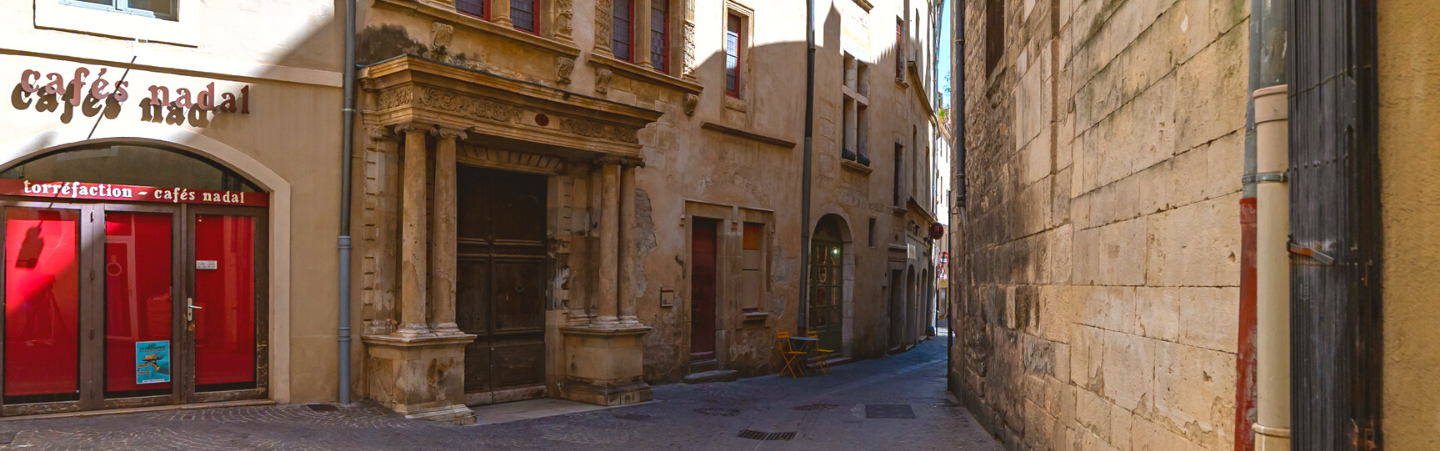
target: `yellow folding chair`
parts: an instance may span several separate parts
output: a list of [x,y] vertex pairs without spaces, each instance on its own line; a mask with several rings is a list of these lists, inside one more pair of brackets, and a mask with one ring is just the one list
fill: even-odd
[[776,331],[777,342],[777,346],[782,355],[785,367],[780,373],[782,375],[788,372],[794,378],[799,377],[803,370],[800,366],[800,361],[806,353],[804,352],[795,351],[791,343],[789,331]]
[[[817,354],[815,366],[817,371],[826,374],[830,374],[831,370],[828,361],[835,351],[819,347],[818,340],[813,350]],[[816,331],[811,331],[806,333],[808,338],[818,339],[818,335]]]

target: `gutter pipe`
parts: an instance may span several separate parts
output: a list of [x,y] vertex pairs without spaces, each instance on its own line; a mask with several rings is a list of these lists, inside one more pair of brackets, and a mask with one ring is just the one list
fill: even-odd
[[351,341],[350,320],[351,212],[352,161],[355,105],[355,72],[356,0],[345,0],[345,43],[343,91],[344,95],[342,134],[341,192],[340,207],[340,229],[338,241],[339,263],[338,328],[337,332],[339,373],[338,388],[338,399],[340,404],[350,404],[350,347]]
[[1254,322],[1255,398],[1254,435],[1244,442],[1254,443],[1254,450],[1285,451],[1291,450],[1291,358],[1290,265],[1287,245],[1289,241],[1289,190],[1286,175],[1288,168],[1288,79],[1287,68],[1289,0],[1252,1],[1250,87],[1252,92],[1250,117],[1247,125],[1246,186],[1244,196],[1255,198],[1255,248],[1250,251],[1255,263],[1254,287],[1242,287],[1242,293],[1252,288],[1255,295]]
[[800,266],[801,277],[797,319],[797,330],[804,330],[806,325],[806,308],[808,301],[808,263],[810,259],[810,227],[812,180],[813,125],[814,115],[815,56],[816,52],[815,37],[815,0],[807,0],[807,71],[804,132],[801,220],[802,224],[802,258]]

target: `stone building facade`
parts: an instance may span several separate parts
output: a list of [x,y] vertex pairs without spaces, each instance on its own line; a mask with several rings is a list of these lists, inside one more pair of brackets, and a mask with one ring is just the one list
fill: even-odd
[[[546,396],[610,405],[649,400],[649,384],[674,382],[689,374],[718,369],[756,376],[777,370],[776,331],[817,332],[822,344],[845,358],[869,358],[918,341],[931,249],[924,232],[933,220],[927,139],[934,125],[934,4],[841,0],[817,3],[814,176],[811,224],[801,224],[806,59],[804,2],[648,0],[362,0],[359,30],[360,121],[355,155],[354,323],[364,344],[353,351],[355,392],[413,417],[447,418],[467,415],[462,406]],[[801,274],[804,228],[815,231],[809,278]],[[809,305],[801,307],[800,290],[809,289]]]
[[1246,101],[1248,3],[1238,0],[1051,1],[965,0],[965,48],[961,63],[965,74],[965,209],[962,235],[955,242],[952,325],[958,334],[951,356],[952,386],[985,427],[1012,449],[1232,449],[1235,435],[1237,344],[1241,243],[1240,208]]

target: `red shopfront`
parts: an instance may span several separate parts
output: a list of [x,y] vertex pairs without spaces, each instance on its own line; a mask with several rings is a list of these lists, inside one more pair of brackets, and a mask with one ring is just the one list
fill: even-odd
[[266,268],[268,194],[227,168],[164,146],[105,144],[46,154],[0,172],[0,203],[4,320],[0,322],[0,390],[4,416],[266,398],[268,394]]

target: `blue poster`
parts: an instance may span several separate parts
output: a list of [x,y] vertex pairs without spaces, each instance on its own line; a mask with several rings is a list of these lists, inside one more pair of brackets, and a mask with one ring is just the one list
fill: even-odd
[[152,341],[150,342],[136,342],[136,350],[137,368],[136,372],[137,384],[143,384],[166,383],[171,381],[169,351],[169,341]]

